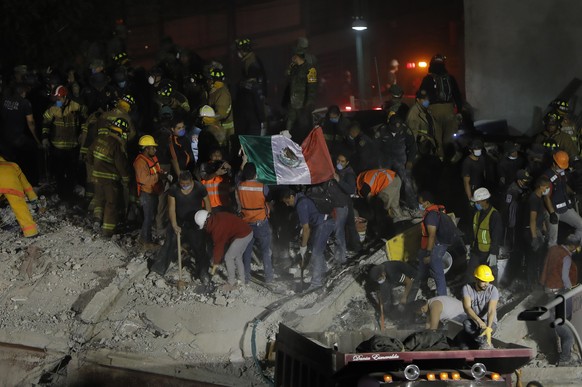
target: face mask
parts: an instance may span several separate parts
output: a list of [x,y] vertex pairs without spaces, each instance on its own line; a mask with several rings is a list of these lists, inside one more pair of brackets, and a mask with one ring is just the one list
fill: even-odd
[[190,185],[182,186],[181,184],[181,188],[183,191],[187,191],[190,190],[193,186],[194,185]]
[[475,203],[475,208],[479,211],[481,211],[483,208],[481,204],[477,203]]
[[341,163],[337,163],[336,168],[341,171],[341,169],[342,171],[344,167],[343,166]]
[[424,205],[421,203],[419,203],[418,207],[420,211],[424,211],[426,209]]
[[482,150],[480,149],[475,149],[474,151],[473,149],[473,153],[476,157],[480,157],[482,153]]
[[121,88],[124,88],[126,85],[126,81],[121,81],[123,82],[118,82],[118,86]]
[[56,105],[59,109],[60,108],[63,106],[63,101],[59,100],[56,101]]
[[422,103],[421,103],[424,108],[428,108],[430,103],[430,101],[428,100],[423,100]]
[[546,196],[550,193],[550,189],[548,186],[542,193],[542,195]]
[[508,158],[511,160],[515,160],[519,157],[515,156],[509,156]]
[[385,278],[383,278],[377,281],[378,284],[383,284],[385,282]]
[[179,130],[176,134],[178,137],[182,137],[184,136],[186,132],[185,128],[183,128]]
[[339,121],[339,117],[335,117],[337,118],[329,118],[329,121],[332,123],[337,124]]
[[149,76],[148,78],[148,82],[151,86],[152,84],[153,86],[155,79],[153,76]]

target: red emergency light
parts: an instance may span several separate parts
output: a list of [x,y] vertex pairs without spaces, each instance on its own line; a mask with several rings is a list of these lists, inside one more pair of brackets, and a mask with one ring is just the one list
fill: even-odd
[[406,64],[406,68],[408,69],[412,69],[416,67],[416,63],[414,62],[409,62]]
[[350,106],[345,106],[345,110],[347,111],[351,111],[352,109],[352,107]]

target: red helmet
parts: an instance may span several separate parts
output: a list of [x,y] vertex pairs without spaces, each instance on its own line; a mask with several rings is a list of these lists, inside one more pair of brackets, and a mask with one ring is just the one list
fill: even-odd
[[61,85],[56,87],[53,93],[53,97],[59,97],[63,98],[67,96],[68,94],[68,89],[64,86]]

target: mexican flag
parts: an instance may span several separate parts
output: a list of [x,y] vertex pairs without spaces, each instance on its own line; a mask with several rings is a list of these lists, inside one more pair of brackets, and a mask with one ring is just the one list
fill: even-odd
[[255,164],[257,172],[257,179],[264,184],[278,184],[301,185],[317,184],[331,179],[335,171],[323,134],[321,127],[317,126],[310,133],[300,146],[284,135],[264,136],[239,136],[241,145],[249,161]]

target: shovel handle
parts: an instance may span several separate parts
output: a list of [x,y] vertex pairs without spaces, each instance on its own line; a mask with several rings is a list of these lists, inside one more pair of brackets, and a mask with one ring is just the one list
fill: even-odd
[[179,281],[182,281],[182,262],[181,243],[181,233],[178,233],[177,236],[178,256],[179,276]]
[[381,332],[384,332],[385,328],[385,326],[384,309],[382,300],[379,290],[378,293],[378,297],[380,309],[380,326]]

